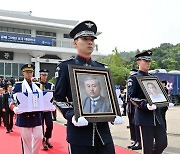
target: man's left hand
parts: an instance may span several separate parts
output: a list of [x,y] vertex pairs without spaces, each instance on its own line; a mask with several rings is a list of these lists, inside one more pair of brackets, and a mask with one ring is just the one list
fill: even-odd
[[81,127],[82,126],[87,126],[88,125],[88,121],[83,117],[79,117],[77,122],[76,123],[75,116],[72,117],[72,122],[74,125],[75,126]]
[[173,103],[169,103],[168,107],[174,107],[174,104]]
[[115,116],[117,117],[113,120],[115,121],[111,123],[113,124],[120,124],[124,123],[124,118],[119,116]]

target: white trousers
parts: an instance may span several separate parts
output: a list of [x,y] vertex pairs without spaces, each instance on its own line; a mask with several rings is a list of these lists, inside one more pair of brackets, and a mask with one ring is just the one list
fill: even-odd
[[23,144],[23,154],[38,154],[40,149],[40,147],[42,143],[43,134],[42,131],[42,126],[38,126],[29,128],[24,127],[20,127],[20,131]]

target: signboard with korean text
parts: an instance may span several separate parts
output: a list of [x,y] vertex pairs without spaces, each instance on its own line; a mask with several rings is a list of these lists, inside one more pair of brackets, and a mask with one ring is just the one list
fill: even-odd
[[48,46],[52,46],[53,42],[51,38],[34,37],[33,37],[26,35],[11,34],[5,33],[0,33],[0,42],[4,42],[17,43],[27,44],[40,45]]

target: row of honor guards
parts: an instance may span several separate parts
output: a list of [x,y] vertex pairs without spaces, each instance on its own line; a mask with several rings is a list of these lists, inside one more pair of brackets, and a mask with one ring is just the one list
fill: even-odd
[[[132,70],[127,84],[128,84],[127,100],[128,106],[128,113],[130,129],[130,134],[132,142],[132,145],[131,145],[127,147],[133,150],[137,150],[142,149],[142,153],[147,154],[161,154],[167,146],[166,120],[165,115],[166,110],[167,111],[168,107],[157,107],[154,103],[153,105],[149,105],[143,92],[137,80],[137,77],[140,77],[153,76],[147,72],[149,71],[151,65],[151,61],[152,51],[148,50],[143,52],[136,55],[135,56],[137,62],[138,68],[138,70]],[[163,84],[166,84],[166,81],[161,81],[164,88],[167,93],[167,90]],[[173,107],[174,105],[173,103],[169,103],[169,107]]]
[[[25,154],[38,154],[39,152],[40,147],[43,143],[43,146],[44,150],[48,150],[48,148],[52,148],[54,146],[50,143],[50,139],[52,135],[53,125],[52,112],[50,111],[42,111],[30,112],[20,113],[18,112],[19,108],[16,104],[12,103],[10,106],[11,110],[12,110],[17,114],[16,121],[16,125],[21,128],[20,129],[21,138],[22,146],[22,153]],[[33,64],[24,64],[21,69],[24,77],[24,78],[23,82],[16,82],[13,89],[12,94],[13,95],[20,92],[28,92],[30,91],[35,92],[40,89],[44,92],[47,91],[53,91],[54,89],[54,85],[50,83],[47,82],[48,72],[46,69],[40,70],[40,82],[32,82],[33,73],[35,68]]]
[[[88,122],[85,117],[81,117],[76,121],[74,116],[73,101],[71,90],[69,73],[68,69],[68,65],[74,65],[94,67],[105,67],[105,65],[96,61],[92,60],[91,55],[94,49],[97,29],[96,24],[91,21],[84,21],[77,25],[70,33],[70,37],[74,39],[73,43],[77,51],[77,55],[73,58],[63,61],[57,66],[56,73],[56,80],[54,96],[54,102],[58,107],[64,117],[67,121],[67,138],[69,154],[115,154],[115,149],[108,122]],[[136,55],[139,71],[134,75],[130,76],[128,84],[128,92],[129,100],[136,105],[134,122],[138,127],[140,131],[143,154],[161,154],[167,145],[167,137],[165,128],[158,108],[154,105],[150,106],[146,100],[144,95],[136,79],[137,76],[149,76],[148,71],[150,67],[152,52],[146,50],[146,52]],[[37,154],[42,141],[42,123],[41,112],[32,112],[28,113],[17,114],[17,118],[16,125],[20,127],[23,149],[25,154]],[[34,66],[25,65],[22,69],[23,75],[28,85],[32,90],[34,86],[31,80],[34,70]],[[17,83],[14,88],[13,93],[22,92],[22,83]],[[117,115],[112,124],[119,124],[123,123],[123,118]],[[48,137],[52,137],[50,132],[47,136],[45,132],[46,143],[49,147],[49,142]],[[15,113],[19,108],[14,106],[13,110]],[[40,88],[40,83],[36,85]],[[155,147],[154,145],[155,140]]]

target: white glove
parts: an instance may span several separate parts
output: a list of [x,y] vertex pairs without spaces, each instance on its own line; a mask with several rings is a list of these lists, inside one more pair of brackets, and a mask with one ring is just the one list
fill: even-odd
[[174,104],[173,103],[169,103],[168,107],[174,107]]
[[120,107],[121,116],[123,114],[124,110],[124,108],[122,107]]
[[17,114],[19,110],[18,111],[18,107],[14,107],[13,110],[15,114]]
[[115,116],[117,117],[113,120],[115,121],[111,123],[115,124],[120,124],[124,123],[124,118],[119,116]]
[[88,121],[83,117],[79,117],[77,122],[76,123],[75,116],[73,116],[72,119],[72,123],[76,126],[80,127],[81,126],[87,126],[88,125]]
[[158,107],[154,104],[151,105],[147,104],[147,106],[148,110],[152,110],[151,111],[156,109]]

